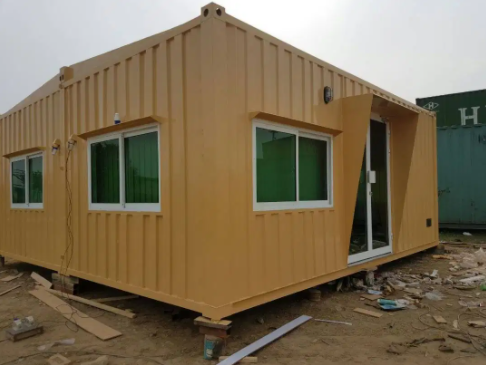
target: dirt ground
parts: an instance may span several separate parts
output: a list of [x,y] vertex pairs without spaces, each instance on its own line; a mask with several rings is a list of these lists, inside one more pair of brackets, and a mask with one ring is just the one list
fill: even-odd
[[[367,305],[373,302],[360,300],[360,293],[354,287],[342,292],[335,292],[335,285],[323,285],[321,302],[308,301],[306,292],[299,293],[238,314],[230,318],[233,322],[232,334],[224,351],[228,356],[304,313],[315,318],[352,322],[351,326],[310,321],[255,354],[259,364],[310,364],[405,364],[469,364],[486,364],[486,328],[476,329],[467,326],[468,319],[486,320],[485,308],[467,309],[457,304],[461,297],[470,300],[483,299],[486,306],[486,291],[453,289],[451,285],[433,285],[423,282],[420,287],[428,292],[433,286],[447,297],[440,301],[420,300],[423,308],[386,312]],[[34,266],[7,260],[6,269],[16,269],[25,275],[9,283],[0,283],[0,292],[19,284],[23,287],[0,297],[0,328],[8,328],[15,317],[34,316],[45,328],[44,334],[14,343],[7,340],[0,333],[0,365],[13,364],[47,364],[46,359],[58,352],[76,364],[95,359],[102,354],[109,354],[109,364],[164,364],[171,365],[194,364],[217,364],[203,359],[203,336],[193,324],[196,313],[184,311],[175,315],[173,307],[145,298],[112,303],[118,307],[139,313],[137,318],[129,319],[78,303],[71,303],[76,308],[123,333],[121,337],[105,342],[65,321],[63,317],[27,293],[35,287],[35,283],[29,276],[32,270],[50,279],[50,272]],[[419,275],[437,269],[442,279],[451,275],[449,261],[431,258],[436,252],[427,251],[380,267],[379,271]],[[89,283],[80,295],[91,299],[122,294],[112,289]],[[464,343],[447,337],[448,333],[454,332],[452,324],[460,313],[459,328],[472,334],[473,344]],[[75,345],[58,345],[45,352],[37,350],[38,346],[68,338],[75,338]],[[451,249],[473,252],[481,245],[486,249],[486,244],[468,237],[469,245]],[[356,307],[384,313],[381,318],[374,318],[353,312]],[[414,339],[444,337],[446,342],[433,341],[407,347]],[[430,315],[442,315],[448,324],[437,325]],[[465,238],[448,232],[445,236],[448,241]],[[441,352],[438,347],[445,344],[452,348],[453,352]],[[401,290],[386,297],[391,299],[404,297]],[[388,352],[392,345],[401,355]]]

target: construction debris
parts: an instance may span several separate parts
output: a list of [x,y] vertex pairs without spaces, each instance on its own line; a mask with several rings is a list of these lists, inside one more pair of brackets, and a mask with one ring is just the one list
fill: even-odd
[[449,332],[448,337],[455,339],[469,344],[473,342],[470,339],[458,334],[450,334]]
[[50,364],[48,365],[66,365],[71,363],[71,361],[65,357],[59,354],[55,354],[46,361]]
[[486,321],[469,321],[468,324],[473,327],[476,328],[486,328]]
[[35,272],[32,272],[31,274],[31,278],[44,287],[48,289],[49,289],[52,287],[52,283],[46,279]]
[[405,309],[410,303],[406,300],[402,299],[392,300],[382,299],[378,299],[378,303],[380,307],[384,310],[398,310]]
[[443,294],[439,292],[434,290],[435,291],[428,292],[425,294],[425,298],[426,298],[433,301],[439,301],[443,299]]
[[348,322],[338,321],[322,319],[314,319],[314,321],[328,323],[337,324],[341,324],[345,325],[352,326],[352,323]]
[[2,296],[12,291],[21,287],[21,285],[17,285],[17,286],[11,288],[4,291],[0,293],[0,296]]
[[269,334],[258,340],[250,345],[235,353],[219,363],[218,365],[231,365],[235,364],[244,358],[250,355],[256,351],[269,344],[292,330],[301,325],[313,318],[309,316],[304,315],[288,323]]
[[443,344],[439,346],[439,351],[444,352],[450,353],[454,352],[453,348],[451,346],[444,344]]
[[16,279],[21,277],[22,275],[23,277],[23,272],[22,272],[20,273],[19,273],[15,275],[10,275],[4,278],[0,279],[3,282],[9,282]]
[[383,316],[383,314],[381,313],[376,312],[367,310],[360,308],[356,308],[355,307],[354,312],[369,316],[377,318],[379,318]]
[[370,301],[374,301],[383,298],[383,296],[382,295],[370,294],[362,294],[361,297]]
[[6,338],[14,342],[37,335],[43,333],[43,326],[37,324],[32,316],[29,316],[22,319],[15,319],[12,324],[12,327],[6,330]]
[[486,276],[482,275],[471,277],[458,280],[462,283],[472,283],[484,280],[485,278],[486,280]]
[[432,258],[435,259],[444,259],[449,260],[453,258],[449,255],[432,255]]
[[72,345],[75,343],[75,339],[73,338],[68,338],[70,339],[66,339],[53,342],[43,345],[39,346],[38,349],[40,351],[46,351],[57,345]]
[[438,315],[433,315],[435,316],[432,316],[434,320],[435,320],[437,324],[447,324],[447,322],[442,316]]
[[81,363],[81,365],[106,365],[109,363],[109,359],[108,356],[104,355],[99,357],[95,360]]
[[61,292],[51,289],[43,289],[43,290],[61,297],[98,308],[112,313],[127,317],[132,319],[136,317],[135,313],[127,311],[128,310],[123,310],[94,301],[77,296],[73,295],[66,295],[65,293]]
[[95,319],[90,317],[43,289],[41,290],[35,290],[28,292],[32,295],[63,315],[67,319],[76,325],[93,334],[102,340],[108,340],[122,335],[121,333],[103,324]]

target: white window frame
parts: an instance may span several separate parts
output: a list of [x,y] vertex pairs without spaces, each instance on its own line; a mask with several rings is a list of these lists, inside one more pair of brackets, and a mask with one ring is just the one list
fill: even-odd
[[[9,160],[10,166],[10,196],[11,208],[18,209],[43,209],[44,197],[44,189],[45,185],[44,181],[45,171],[45,160],[43,152],[34,152],[36,153],[27,154],[10,158]],[[38,158],[42,158],[42,203],[29,203],[29,195],[30,191],[29,180],[29,160],[34,158]],[[25,203],[13,203],[13,173],[12,164],[17,161],[24,161],[26,174],[25,179]]]
[[[333,136],[325,133],[279,124],[258,119],[254,119],[252,124],[253,174],[253,211],[260,211],[283,210],[302,209],[333,208]],[[296,136],[296,201],[292,202],[257,202],[257,170],[256,133],[256,128],[260,128],[292,134]],[[328,200],[300,201],[299,182],[299,137],[309,138],[319,140],[327,141],[327,174]]]
[[[87,156],[88,160],[88,200],[89,210],[98,211],[123,211],[146,212],[160,212],[161,208],[161,169],[160,146],[160,129],[158,125],[151,125],[147,126],[128,129],[118,132],[106,134],[90,138],[88,140]],[[158,169],[158,189],[159,203],[126,203],[125,188],[124,138],[136,136],[153,132],[157,132]],[[92,190],[91,167],[91,145],[97,143],[118,138],[119,144],[119,151],[120,195],[120,203],[92,203]]]

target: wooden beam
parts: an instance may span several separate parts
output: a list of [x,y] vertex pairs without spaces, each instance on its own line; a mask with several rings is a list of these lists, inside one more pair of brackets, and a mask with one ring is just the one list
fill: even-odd
[[92,318],[68,304],[62,300],[51,294],[45,289],[43,289],[30,291],[29,293],[63,315],[67,319],[86,331],[91,333],[102,340],[108,340],[122,335],[122,333],[111,328]]
[[14,287],[6,290],[0,293],[0,296],[2,296],[16,289],[21,287],[21,285],[18,285]]
[[132,319],[136,317],[136,314],[131,312],[112,307],[107,305],[73,295],[67,294],[56,290],[50,289],[42,289],[48,292],[54,294],[63,298],[71,300],[88,305],[116,314]]
[[53,284],[49,281],[35,272],[32,272],[31,274],[31,278],[44,287],[48,289],[50,289],[51,288]]
[[126,296],[111,297],[96,299],[92,300],[95,302],[101,303],[117,301],[128,300],[133,299],[137,299],[141,297],[137,295],[124,295]]

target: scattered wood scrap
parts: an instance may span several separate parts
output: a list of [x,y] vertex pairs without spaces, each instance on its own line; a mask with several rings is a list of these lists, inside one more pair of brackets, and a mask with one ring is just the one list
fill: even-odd
[[370,294],[362,294],[361,297],[368,300],[373,301],[383,298],[383,296],[382,295]]
[[0,296],[2,296],[16,289],[21,287],[21,285],[18,285],[14,287],[6,290],[0,293]]
[[478,328],[486,328],[486,321],[469,321],[468,324],[473,327]]
[[59,354],[55,354],[47,360],[48,364],[51,365],[66,365],[71,363],[71,361],[67,358]]
[[0,279],[3,282],[9,282],[21,277],[23,275],[23,271],[22,273],[20,273],[16,275],[10,275],[4,278]]
[[461,279],[459,281],[463,283],[472,283],[486,279],[486,276],[482,275],[478,275],[473,277]]
[[[239,363],[257,363],[258,361],[258,357],[248,356],[240,360]],[[221,361],[225,360],[230,357],[228,356],[220,356],[219,359],[219,361]]]
[[48,289],[50,289],[51,288],[53,284],[49,281],[35,272],[32,272],[31,274],[31,278],[44,287]]
[[123,335],[120,332],[115,330],[88,316],[50,293],[44,289],[30,291],[29,293],[63,315],[67,319],[86,331],[91,333],[102,340],[108,340]]
[[449,255],[432,255],[432,258],[435,259],[445,259],[449,260],[453,258]]
[[137,295],[127,295],[123,296],[111,297],[106,298],[94,299],[93,301],[100,303],[110,302],[126,300],[134,299],[138,299],[140,297]]
[[461,341],[469,344],[473,342],[470,339],[458,334],[448,334],[448,337]]
[[64,298],[88,305],[116,314],[124,316],[131,319],[135,318],[137,314],[124,310],[123,310],[110,306],[77,296],[68,294],[58,291],[51,289],[42,289],[48,292]]
[[434,315],[433,317],[432,315],[433,319],[437,322],[435,323],[442,324],[446,324],[447,322],[442,316],[438,315]]
[[376,312],[367,310],[365,309],[359,308],[355,308],[354,311],[355,312],[369,316],[377,318],[379,318],[384,315],[381,313]]

